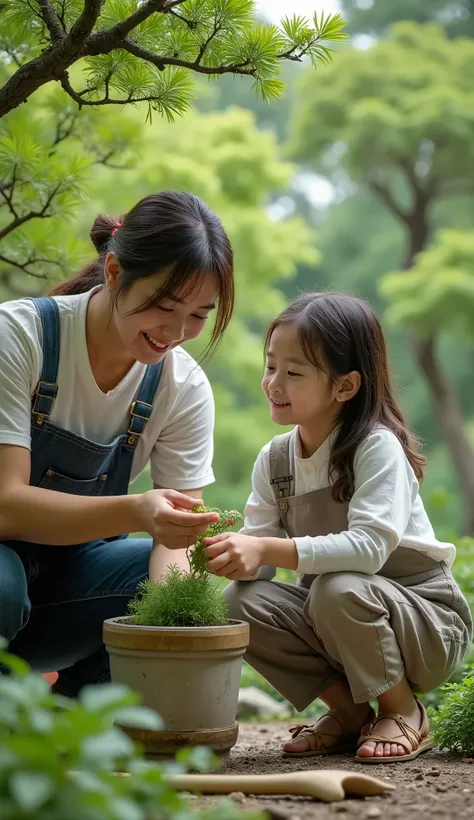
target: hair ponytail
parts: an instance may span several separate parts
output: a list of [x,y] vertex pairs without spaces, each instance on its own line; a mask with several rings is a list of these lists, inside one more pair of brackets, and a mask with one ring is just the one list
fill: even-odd
[[76,295],[89,291],[94,287],[104,283],[104,267],[105,259],[113,233],[118,224],[116,219],[107,215],[100,214],[95,219],[90,232],[90,238],[99,256],[80,271],[68,279],[51,288],[50,295]]

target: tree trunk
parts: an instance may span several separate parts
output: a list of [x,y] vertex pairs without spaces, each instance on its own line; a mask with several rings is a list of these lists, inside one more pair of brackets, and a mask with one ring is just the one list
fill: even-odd
[[465,535],[474,535],[474,452],[467,436],[463,416],[454,389],[445,374],[437,358],[434,338],[424,339],[413,338],[412,343],[412,349],[419,367],[425,378],[431,393],[435,415],[442,436],[450,452],[451,459],[459,480],[461,494],[464,502],[464,517],[463,530]]
[[[450,453],[452,463],[458,478],[465,509],[463,530],[465,535],[474,535],[474,450],[467,436],[462,412],[454,388],[444,372],[436,354],[436,335],[429,338],[412,337],[412,348],[414,357],[428,385],[431,395],[436,419],[441,433]],[[427,244],[429,233],[427,214],[428,204],[425,200],[418,202],[407,225],[409,229],[405,266],[407,270],[413,266],[415,257]]]

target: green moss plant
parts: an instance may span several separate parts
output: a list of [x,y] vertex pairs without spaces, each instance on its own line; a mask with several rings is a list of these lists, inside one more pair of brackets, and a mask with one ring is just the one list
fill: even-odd
[[438,710],[431,712],[431,728],[436,743],[440,750],[446,750],[463,754],[467,756],[474,756],[474,669],[459,683],[450,683],[443,687],[444,698]]
[[[192,627],[224,625],[228,616],[226,600],[207,570],[207,557],[204,552],[203,539],[226,531],[235,525],[242,517],[237,511],[229,511],[211,510],[219,513],[219,520],[210,525],[204,534],[198,536],[196,544],[188,550],[189,571],[182,570],[175,565],[169,567],[168,572],[156,582],[148,580],[141,583],[138,596],[129,603],[129,610],[132,623],[143,626]],[[199,505],[192,510],[198,513],[211,511],[210,508]]]

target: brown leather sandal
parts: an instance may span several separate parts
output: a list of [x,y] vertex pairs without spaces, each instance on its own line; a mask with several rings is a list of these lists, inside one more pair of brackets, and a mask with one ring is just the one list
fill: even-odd
[[[429,733],[429,722],[426,710],[421,702],[417,701],[421,716],[421,725],[419,730],[415,730],[407,724],[401,715],[394,713],[387,713],[379,716],[372,722],[363,727],[357,746],[359,748],[365,743],[370,742],[395,744],[403,747],[406,751],[406,755],[400,755],[364,757],[356,756],[356,761],[360,763],[376,764],[381,763],[395,763],[413,760],[421,754],[431,749],[434,743]],[[393,737],[382,735],[375,731],[378,722],[389,719],[394,721],[401,733]]]
[[[293,751],[282,750],[284,756],[291,757],[302,757],[343,754],[349,752],[353,752],[357,749],[357,745],[360,733],[347,733],[335,734],[318,729],[318,724],[324,717],[331,716],[338,722],[343,730],[345,725],[344,714],[336,710],[329,710],[313,725],[300,725],[289,728],[293,740],[299,737],[307,738],[308,746],[308,750],[291,752]],[[330,739],[330,741],[339,740],[338,745],[326,746],[324,738]]]

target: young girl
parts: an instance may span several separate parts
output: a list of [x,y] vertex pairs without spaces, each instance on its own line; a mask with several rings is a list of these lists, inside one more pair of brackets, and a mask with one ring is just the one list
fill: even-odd
[[[298,298],[272,323],[266,339],[266,366],[262,384],[275,423],[296,426],[264,447],[256,461],[243,531],[207,539],[210,571],[236,581],[226,589],[231,617],[250,622],[251,638],[247,661],[301,712],[318,696],[330,709],[315,725],[292,728],[293,739],[283,745],[284,753],[295,757],[356,750],[359,762],[375,763],[412,759],[431,746],[426,711],[413,692],[428,692],[446,681],[463,659],[472,637],[471,614],[449,570],[455,555],[454,545],[437,541],[418,492],[424,464],[407,429],[391,388],[384,337],[376,316],[365,301],[338,293],[315,293]],[[275,573],[270,566],[298,570],[303,575],[299,585],[269,582]],[[378,700],[378,716],[371,709],[370,700]]]
[[[123,615],[150,567],[155,577],[170,563],[169,548],[177,549],[172,562],[183,564],[186,548],[216,515],[190,512],[201,496],[201,489],[213,481],[211,465],[214,410],[212,393],[204,373],[180,346],[181,342],[198,337],[215,307],[218,313],[209,344],[215,346],[229,322],[233,305],[233,264],[230,243],[218,218],[196,196],[170,191],[143,199],[120,221],[98,216],[90,234],[99,256],[78,275],[55,289],[53,298],[13,301],[0,305],[0,632],[8,639],[11,651],[27,660],[37,671],[60,670],[56,691],[74,697],[84,684],[107,680],[110,671],[102,639],[103,619]],[[127,495],[129,484],[149,462],[155,489],[140,495]],[[127,539],[125,532],[146,531],[152,539]]]

